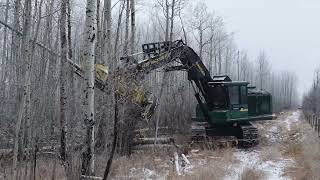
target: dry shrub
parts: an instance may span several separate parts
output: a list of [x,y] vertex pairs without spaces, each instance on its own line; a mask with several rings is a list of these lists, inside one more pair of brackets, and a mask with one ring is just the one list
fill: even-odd
[[[299,121],[296,126],[292,126],[290,133],[289,131],[288,142],[289,144],[284,152],[285,157],[290,157],[295,159],[296,164],[294,167],[290,167],[286,170],[286,174],[287,174],[294,179],[300,180],[319,179],[320,175],[320,163],[319,165],[320,157],[319,158],[320,150],[320,141],[318,136],[316,132],[312,129],[310,125],[303,121]],[[294,130],[299,130],[295,133]]]
[[223,179],[223,178],[225,175],[225,170],[221,168],[219,164],[216,164],[216,166],[211,165],[209,166],[204,167],[198,170],[194,173],[190,175],[178,177],[175,179],[180,180],[218,180]]
[[[114,162],[111,169],[111,177],[115,178],[116,179],[123,179],[121,178],[128,179],[144,179],[143,174],[139,173],[144,169],[148,169],[158,174],[156,175],[166,175],[170,174],[170,171],[173,167],[170,163],[171,158],[173,157],[173,153],[165,151],[158,151],[154,152],[150,150],[151,151],[146,151],[134,154],[133,154],[129,157],[121,157],[115,158]],[[130,177],[130,172],[134,171],[132,170],[136,170],[135,177]],[[153,179],[157,177],[151,177]]]
[[259,157],[261,162],[268,161],[277,160],[281,157],[281,153],[277,148],[270,146],[266,146],[268,147],[263,147],[261,151],[261,153],[259,153]]
[[[192,157],[196,159],[197,161],[193,160],[194,166],[192,170],[192,174],[189,174],[185,176],[172,178],[174,179],[183,180],[216,180],[223,179],[228,172],[227,167],[231,164],[236,163],[233,154],[235,150],[236,149],[229,148],[227,149],[219,149],[215,151],[202,151],[197,154],[194,154]],[[203,160],[204,164],[200,165],[199,164],[199,160]]]
[[301,162],[305,165],[303,167],[311,172],[307,173],[312,177],[317,177],[317,180],[320,176],[320,163],[319,165],[320,157],[319,158],[320,150],[320,141],[318,136],[316,132],[308,125],[305,125],[301,127],[305,130],[303,130],[305,133],[301,143],[302,151],[303,156],[297,162]]
[[250,168],[246,168],[242,173],[241,176],[241,180],[260,180],[264,178],[264,172],[260,170]]
[[303,149],[301,144],[289,144],[289,145],[283,152],[283,156],[286,157],[291,158],[295,158],[301,156],[303,152]]
[[291,168],[286,170],[285,174],[290,176],[291,177],[293,178],[291,179],[300,180],[305,180],[316,179],[312,173],[312,172],[309,166],[308,165],[303,163],[301,167],[291,167]]

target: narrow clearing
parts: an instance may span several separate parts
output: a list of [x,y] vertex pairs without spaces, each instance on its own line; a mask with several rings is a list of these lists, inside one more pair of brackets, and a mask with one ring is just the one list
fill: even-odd
[[[128,178],[137,179],[209,179],[217,179],[232,180],[241,179],[265,179],[269,180],[282,179],[317,179],[320,175],[320,158],[318,155],[320,151],[320,142],[317,134],[304,119],[301,110],[282,112],[277,120],[254,123],[259,130],[261,137],[261,141],[259,145],[253,148],[247,149],[226,148],[212,151],[202,151],[193,149],[187,156],[192,165],[181,169],[182,175],[178,177],[175,173],[172,158],[168,155],[172,152],[162,153],[155,153],[135,154],[129,159],[118,160],[116,163],[119,167],[114,169],[114,179],[124,179]],[[122,172],[128,172],[123,174]]]

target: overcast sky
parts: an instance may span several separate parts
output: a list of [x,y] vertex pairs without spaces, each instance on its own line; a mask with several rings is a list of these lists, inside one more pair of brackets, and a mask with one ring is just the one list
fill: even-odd
[[313,77],[313,71],[320,63],[320,0],[205,0],[210,10],[214,10],[218,15],[224,17],[225,22],[228,30],[235,32],[235,40],[240,49],[247,49],[251,59],[255,58],[260,50],[264,49],[268,55],[274,69],[279,70],[290,70],[295,71],[299,79],[299,83],[300,95],[311,86]]

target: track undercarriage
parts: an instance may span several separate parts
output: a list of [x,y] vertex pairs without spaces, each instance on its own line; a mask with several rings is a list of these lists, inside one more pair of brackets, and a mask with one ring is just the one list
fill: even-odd
[[240,148],[249,148],[254,146],[259,143],[259,139],[258,130],[249,122],[244,123],[240,124],[235,123],[233,124],[228,124],[212,126],[206,122],[193,122],[191,129],[191,135],[192,143],[203,144],[208,148],[217,147],[228,147],[232,146],[232,147],[236,146]]

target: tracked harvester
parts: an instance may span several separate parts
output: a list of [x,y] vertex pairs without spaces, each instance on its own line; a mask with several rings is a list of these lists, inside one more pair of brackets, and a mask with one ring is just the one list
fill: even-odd
[[192,130],[193,140],[203,140],[204,138],[221,136],[225,137],[230,136],[236,137],[239,146],[244,147],[250,147],[259,143],[258,131],[250,122],[254,121],[269,120],[276,118],[272,113],[272,101],[270,93],[260,90],[258,90],[253,87],[248,87],[248,82],[231,81],[231,79],[227,76],[214,76],[210,82],[208,82],[210,97],[212,97],[212,101],[208,103],[200,101],[196,108],[196,117],[193,118]]
[[[198,141],[207,140],[213,137],[221,136],[225,137],[230,136],[235,137],[239,145],[243,147],[251,147],[259,142],[257,129],[250,123],[253,121],[270,120],[276,117],[272,113],[272,96],[267,92],[250,87],[248,82],[233,81],[227,76],[216,76],[212,77],[207,69],[201,59],[193,49],[185,44],[181,39],[173,42],[161,42],[142,44],[143,55],[145,60],[139,62],[135,60],[134,55],[122,58],[122,61],[129,64],[130,72],[126,72],[128,78],[121,78],[125,80],[129,78],[138,79],[134,77],[141,77],[156,69],[164,67],[165,71],[177,71],[182,70],[187,72],[188,78],[194,90],[197,102],[196,111],[196,115],[193,119],[191,127],[192,137],[193,141]],[[151,106],[145,114],[153,114],[155,106]],[[179,62],[179,65],[173,66],[167,66],[172,62]],[[139,80],[128,80],[131,82],[139,82]],[[135,99],[134,92],[132,98]],[[129,90],[134,88],[127,87]]]
[[216,76],[212,77],[200,58],[193,49],[186,45],[181,40],[173,42],[166,42],[143,44],[143,52],[147,59],[146,61],[139,63],[138,68],[139,70],[147,73],[152,70],[163,66],[173,61],[181,62],[181,65],[164,68],[168,71],[182,70],[187,71],[188,78],[194,90],[196,99],[198,103],[196,107],[196,117],[193,118],[192,129],[192,139],[195,140],[207,139],[208,137],[225,136],[232,136],[237,138],[240,146],[245,147],[250,147],[258,143],[258,134],[257,129],[249,122],[261,120],[270,120],[276,117],[272,113],[272,98],[269,93],[261,90],[257,90],[252,87],[248,87],[249,82],[234,82],[227,76]]

